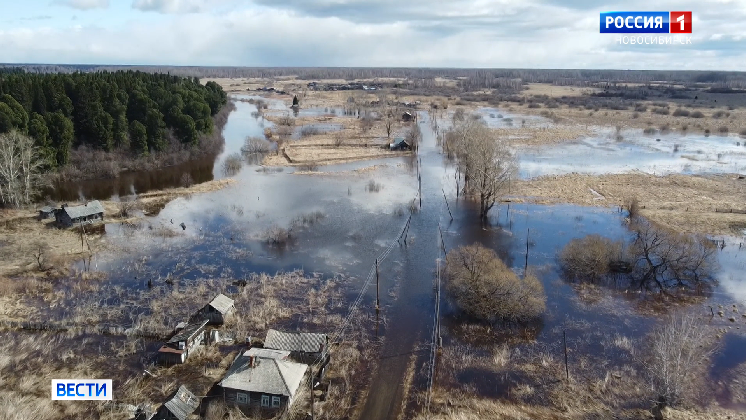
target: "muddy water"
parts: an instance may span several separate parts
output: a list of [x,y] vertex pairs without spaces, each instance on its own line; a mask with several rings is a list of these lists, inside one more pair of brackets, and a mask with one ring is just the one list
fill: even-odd
[[[376,258],[395,238],[408,215],[408,207],[418,192],[417,167],[413,159],[401,158],[324,167],[324,174],[294,175],[291,168],[281,172],[263,172],[255,165],[247,165],[234,177],[237,182],[224,190],[174,200],[136,232],[119,225],[107,225],[107,238],[129,252],[98,255],[92,264],[110,274],[110,279],[126,287],[144,287],[149,279],[159,286],[167,277],[177,281],[216,277],[241,279],[254,272],[273,272],[298,268],[328,276],[340,273],[352,278],[352,286],[360,284]],[[611,209],[568,206],[502,205],[494,210],[489,223],[479,224],[472,205],[456,198],[453,171],[438,152],[426,112],[419,115],[424,140],[419,155],[422,184],[422,209],[412,216],[407,245],[397,246],[381,267],[381,317],[387,321],[381,333],[385,343],[363,412],[364,419],[394,419],[399,413],[406,394],[402,382],[413,354],[416,372],[421,372],[428,355],[432,323],[436,259],[443,257],[440,247],[439,224],[447,250],[477,241],[496,250],[505,261],[520,274],[525,266],[528,242],[528,265],[537,268],[548,296],[548,309],[542,324],[535,327],[535,339],[554,346],[567,329],[569,343],[579,351],[598,351],[604,334],[616,333],[632,337],[642,336],[657,318],[640,314],[636,309],[637,296],[609,292],[599,301],[584,301],[560,278],[555,261],[557,251],[573,238],[593,233],[620,239],[627,234],[620,214]],[[746,304],[743,278],[744,254],[731,242],[719,255],[724,262],[720,283],[707,304]],[[236,130],[228,137],[224,156],[239,148],[248,131],[261,128],[247,105],[232,115],[225,130]],[[497,334],[487,337],[466,337],[459,331],[460,319],[445,297],[443,303],[444,340],[461,340],[477,347],[503,339]],[[713,375],[739,361],[741,340],[729,338],[713,369]],[[502,395],[504,383],[485,383],[478,372],[467,373],[460,378],[473,384],[486,395]],[[293,226],[290,240],[282,246],[269,246],[265,239],[268,229]],[[376,288],[369,288],[361,310],[373,312]],[[299,217],[317,212],[324,216],[306,225],[293,224]],[[413,392],[422,390],[426,379],[419,373],[415,378]],[[371,165],[381,165],[376,171],[356,171]],[[368,189],[370,182],[381,184],[377,193]],[[442,191],[450,200],[447,208]],[[155,234],[168,229],[169,235]]]

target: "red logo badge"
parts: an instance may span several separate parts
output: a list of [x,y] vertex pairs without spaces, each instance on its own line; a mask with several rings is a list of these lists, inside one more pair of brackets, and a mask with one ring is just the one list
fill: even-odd
[[692,11],[670,11],[670,19],[669,23],[670,27],[670,33],[692,33]]

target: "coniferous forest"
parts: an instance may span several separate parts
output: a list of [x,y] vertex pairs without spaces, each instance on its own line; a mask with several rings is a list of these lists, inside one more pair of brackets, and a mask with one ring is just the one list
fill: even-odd
[[[227,95],[215,81],[203,85],[195,78],[130,71],[60,74],[31,74],[14,68],[0,72],[0,134],[15,130],[32,137],[48,170],[62,169],[70,165],[77,150],[89,160],[93,156],[116,155],[131,161],[155,154],[215,147],[214,135],[216,116],[227,103]],[[79,177],[98,175],[81,173],[79,168]],[[202,144],[207,137],[211,139],[209,145]]]

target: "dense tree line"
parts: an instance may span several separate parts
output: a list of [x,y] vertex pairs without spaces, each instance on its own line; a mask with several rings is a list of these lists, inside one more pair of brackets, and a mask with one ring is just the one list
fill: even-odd
[[514,83],[517,79],[527,83],[551,83],[559,85],[588,86],[603,82],[628,82],[645,83],[657,81],[665,81],[673,83],[711,83],[718,87],[729,87],[736,88],[746,86],[746,72],[680,71],[658,70],[605,70],[583,69],[468,69],[446,68],[403,68],[305,67],[274,67],[258,68],[254,67],[138,66],[64,65],[51,65],[38,64],[21,66],[29,72],[90,72],[128,70],[135,70],[154,73],[167,73],[190,77],[230,77],[271,78],[293,76],[308,80],[332,79],[406,78],[420,85],[437,85],[435,78],[458,78],[461,89],[470,90],[489,88],[497,88]]
[[31,73],[8,69],[0,73],[0,134],[15,131],[32,137],[48,170],[68,164],[72,148],[80,146],[106,151],[126,151],[140,156],[166,149],[171,134],[185,145],[197,146],[201,135],[212,133],[214,124],[213,118],[227,102],[227,95],[214,81],[202,86],[197,78],[188,78],[164,74],[153,74],[136,71],[99,72],[59,74]]

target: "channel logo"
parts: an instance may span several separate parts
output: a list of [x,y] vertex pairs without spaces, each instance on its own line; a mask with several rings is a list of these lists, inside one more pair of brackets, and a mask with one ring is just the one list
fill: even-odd
[[53,379],[51,388],[52,400],[112,400],[112,379]]
[[657,12],[604,12],[600,13],[600,33],[657,33],[692,34],[692,11],[659,11]]

